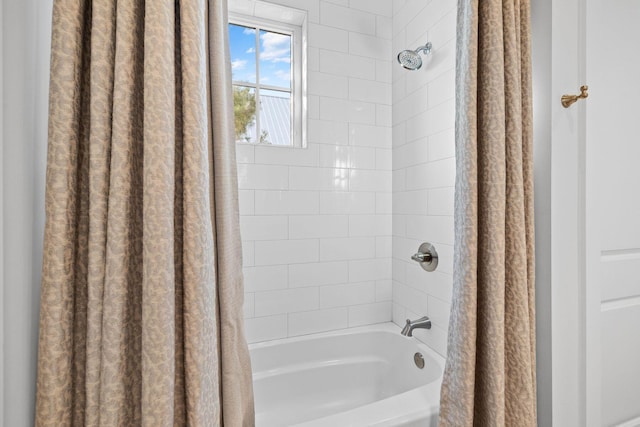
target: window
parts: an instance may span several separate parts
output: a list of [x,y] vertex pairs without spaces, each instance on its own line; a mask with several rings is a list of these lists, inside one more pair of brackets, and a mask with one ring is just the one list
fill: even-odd
[[[304,147],[306,114],[305,84],[303,74],[304,62],[302,45],[303,25],[296,25],[290,22],[278,22],[273,19],[230,13],[228,26],[233,82],[234,114],[236,142],[253,144]],[[284,7],[278,6],[265,14],[271,18],[284,17],[291,21],[306,17],[305,13],[294,9],[298,15],[283,14]],[[273,7],[277,5],[255,1]],[[253,9],[265,11],[257,6]]]

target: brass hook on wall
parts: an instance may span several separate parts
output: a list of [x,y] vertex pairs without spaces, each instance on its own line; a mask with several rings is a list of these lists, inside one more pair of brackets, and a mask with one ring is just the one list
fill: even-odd
[[564,108],[568,108],[569,107],[580,99],[583,99],[588,97],[588,85],[584,85],[580,87],[580,91],[581,91],[580,95],[563,95],[561,98],[561,102]]

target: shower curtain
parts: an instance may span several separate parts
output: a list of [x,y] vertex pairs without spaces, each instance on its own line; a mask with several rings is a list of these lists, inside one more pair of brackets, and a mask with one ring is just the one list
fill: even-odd
[[37,386],[36,426],[253,426],[251,371],[241,312],[243,297],[230,69],[226,36],[227,17],[226,0],[141,0],[121,1],[55,0],[53,16],[45,234]]
[[515,427],[536,426],[536,399],[533,200],[532,117],[531,90],[530,17],[529,0],[458,0],[456,149],[457,163],[455,223],[454,290],[448,339],[448,351],[441,396],[441,426],[504,426]]

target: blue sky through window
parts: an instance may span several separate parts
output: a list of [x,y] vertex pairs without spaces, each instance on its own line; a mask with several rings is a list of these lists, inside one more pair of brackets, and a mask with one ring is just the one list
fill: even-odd
[[232,71],[234,81],[240,81],[252,83],[256,83],[256,59],[255,48],[256,44],[255,35],[256,30],[238,25],[229,24],[229,32],[230,48]]
[[[270,31],[260,30],[259,44],[260,54],[260,84],[291,89],[291,36]],[[256,83],[256,43],[255,29],[234,24],[229,24],[229,36],[233,80],[251,83]]]

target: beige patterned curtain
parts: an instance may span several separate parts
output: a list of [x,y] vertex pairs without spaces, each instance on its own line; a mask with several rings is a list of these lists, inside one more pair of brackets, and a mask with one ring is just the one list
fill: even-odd
[[251,371],[241,312],[243,297],[231,91],[226,30],[226,0],[100,0],[55,0],[53,20],[45,235],[37,389],[36,426],[253,426]]
[[441,427],[487,426],[536,427],[533,189],[532,126],[529,0],[458,0],[458,21],[456,149],[457,165],[455,224],[454,290],[448,341],[448,353],[441,398]]

